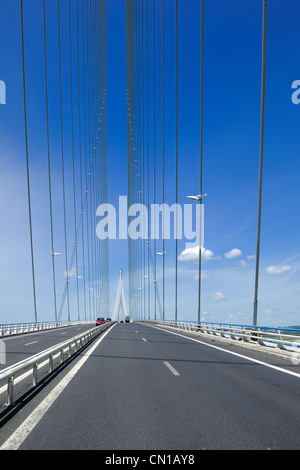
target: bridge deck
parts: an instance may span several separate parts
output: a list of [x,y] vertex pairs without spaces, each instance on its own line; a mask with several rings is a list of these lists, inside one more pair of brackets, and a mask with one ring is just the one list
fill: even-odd
[[[265,365],[253,361],[255,353],[251,354],[252,362],[244,356],[249,354],[229,346],[227,350],[242,355],[231,355],[221,346],[222,350],[210,347],[217,342],[196,342],[160,329],[135,323],[129,324],[116,324],[102,339],[98,340],[38,395],[17,415],[2,429],[1,448],[40,449],[172,450],[187,449],[294,449],[299,447],[300,407],[298,397],[299,377],[289,375],[284,372],[298,367],[276,360],[277,370],[266,366],[275,364],[274,359],[256,354],[256,360],[267,361]],[[9,437],[13,428],[16,432]]]

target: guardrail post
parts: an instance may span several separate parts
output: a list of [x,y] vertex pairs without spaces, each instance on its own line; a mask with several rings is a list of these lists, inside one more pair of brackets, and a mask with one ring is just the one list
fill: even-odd
[[33,377],[32,384],[34,388],[37,385],[38,381],[38,365],[39,364],[35,363],[33,365]]
[[262,333],[259,327],[258,329],[258,343],[263,346],[265,345],[263,340]]
[[53,371],[53,361],[54,357],[53,354],[50,354],[49,357],[49,373],[52,373]]
[[7,397],[6,404],[8,406],[12,404],[13,403],[13,399],[14,381],[14,377],[12,376],[11,375],[8,379],[7,393]]
[[249,341],[246,333],[245,327],[242,328],[243,334],[243,336],[242,337],[244,342],[248,342]]
[[281,330],[278,330],[278,334],[277,347],[280,349],[285,349],[284,345],[283,344],[282,337],[280,331]]
[[232,325],[230,325],[230,338],[234,340],[236,339],[234,333]]

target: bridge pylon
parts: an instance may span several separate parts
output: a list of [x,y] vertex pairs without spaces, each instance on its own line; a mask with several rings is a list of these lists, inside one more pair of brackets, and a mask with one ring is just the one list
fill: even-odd
[[114,319],[115,321],[119,321],[120,308],[122,310],[123,318],[124,323],[127,315],[127,312],[125,299],[123,285],[122,273],[122,269],[120,269],[119,274],[119,281],[117,294],[114,311]]

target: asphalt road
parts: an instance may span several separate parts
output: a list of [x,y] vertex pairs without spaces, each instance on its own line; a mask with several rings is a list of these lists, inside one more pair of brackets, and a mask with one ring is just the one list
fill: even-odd
[[194,341],[183,334],[174,334],[168,331],[137,323],[129,324],[117,324],[98,339],[18,413],[4,425],[1,431],[0,449],[41,450],[147,450],[290,449],[300,449],[300,368],[280,360],[207,340]]

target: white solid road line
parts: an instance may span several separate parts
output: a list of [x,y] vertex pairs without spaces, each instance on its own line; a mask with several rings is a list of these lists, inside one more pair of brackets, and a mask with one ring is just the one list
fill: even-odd
[[167,368],[171,371],[173,375],[178,376],[180,375],[176,370],[175,368],[171,366],[169,362],[165,361],[163,362]]
[[242,354],[227,350],[221,347],[214,345],[209,344],[203,341],[187,336],[157,327],[150,325],[146,325],[156,329],[157,329],[161,331],[162,330],[168,333],[179,336],[186,339],[199,343],[208,347],[210,347],[224,352],[241,358],[264,366],[293,376],[297,378],[300,378],[300,373],[297,373],[281,367],[273,365],[263,361],[258,360]]
[[29,434],[34,428],[52,405],[89,357],[115,325],[115,324],[105,332],[88,351],[85,355],[56,386],[40,404],[27,418],[11,436],[4,443],[0,448],[0,450],[17,450],[21,445]]

